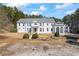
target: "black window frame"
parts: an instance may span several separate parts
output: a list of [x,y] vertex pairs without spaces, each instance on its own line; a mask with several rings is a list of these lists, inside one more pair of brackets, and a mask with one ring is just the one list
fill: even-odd
[[40,28],[40,32],[42,32],[42,28]]
[[49,28],[47,28],[47,31],[49,31]]

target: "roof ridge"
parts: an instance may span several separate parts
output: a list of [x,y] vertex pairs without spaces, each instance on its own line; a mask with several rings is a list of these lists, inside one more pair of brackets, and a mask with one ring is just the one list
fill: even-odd
[[55,20],[54,19],[46,18],[22,18],[17,21],[18,22],[31,22],[35,20],[38,22],[55,22]]

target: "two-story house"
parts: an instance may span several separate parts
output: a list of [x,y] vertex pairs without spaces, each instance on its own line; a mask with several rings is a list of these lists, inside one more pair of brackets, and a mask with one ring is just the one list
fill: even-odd
[[54,19],[48,18],[28,18],[24,19],[21,19],[17,21],[17,32],[22,33],[20,32],[27,33],[32,33],[45,34],[58,32],[60,35],[65,35],[65,33],[69,32],[69,27],[63,23],[61,22],[55,22]]

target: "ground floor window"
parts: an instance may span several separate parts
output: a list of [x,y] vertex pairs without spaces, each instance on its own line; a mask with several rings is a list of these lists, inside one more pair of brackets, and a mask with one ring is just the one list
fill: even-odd
[[29,32],[31,32],[31,28],[30,27]]
[[40,32],[44,32],[44,28],[40,28]]
[[44,33],[44,29],[43,27],[43,31]]
[[27,30],[28,32],[28,27]]
[[49,31],[48,27],[47,30],[48,31]]
[[42,32],[42,28],[40,28],[40,32]]
[[60,27],[60,33],[63,33],[63,27]]

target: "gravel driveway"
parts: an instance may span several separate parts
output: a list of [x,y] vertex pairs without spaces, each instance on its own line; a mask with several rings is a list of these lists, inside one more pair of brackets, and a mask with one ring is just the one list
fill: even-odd
[[[20,42],[18,43],[17,43],[8,47],[5,49],[3,47],[2,51],[4,49],[5,52],[2,54],[0,54],[0,55],[4,55],[15,56],[79,56],[79,50],[78,46],[76,46],[68,44],[62,44],[64,45],[60,44],[50,44],[46,43],[40,44],[36,45],[38,44],[31,44],[30,42],[26,43],[28,42],[22,42],[24,43]],[[1,51],[1,47],[0,49]]]

